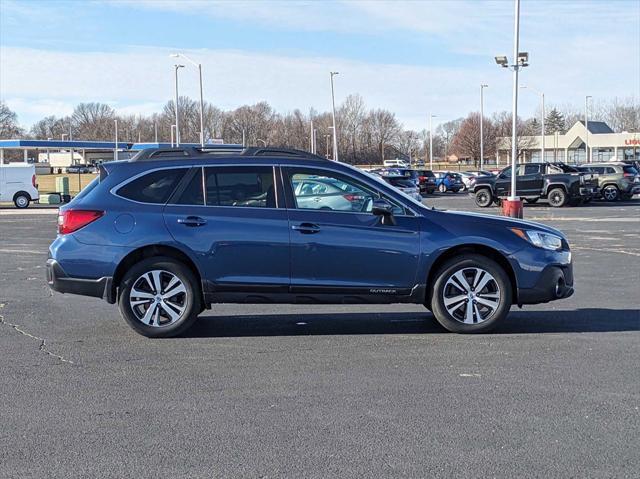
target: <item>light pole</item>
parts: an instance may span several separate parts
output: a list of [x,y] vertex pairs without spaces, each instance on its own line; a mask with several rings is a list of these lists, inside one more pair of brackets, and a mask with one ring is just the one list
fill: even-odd
[[522,85],[521,88],[524,89],[528,89],[537,94],[541,96],[541,127],[542,131],[541,154],[541,161],[546,163],[545,152],[545,142],[546,138],[545,137],[546,133],[545,128],[545,96],[543,92],[540,92],[531,87],[526,85]]
[[178,72],[179,68],[184,68],[184,65],[176,64],[174,65],[175,73],[175,125],[176,129],[175,142],[176,147],[180,145],[179,121],[179,110],[178,103],[179,99],[178,86]]
[[585,162],[590,163],[591,161],[590,155],[589,152],[589,140],[588,117],[588,100],[593,98],[590,94],[585,97],[585,127],[586,131],[585,150]]
[[517,113],[518,91],[518,75],[519,69],[528,66],[528,53],[524,52],[519,52],[519,30],[520,0],[515,0],[514,31],[513,54],[514,60],[514,64],[510,66],[506,56],[496,56],[495,60],[498,65],[505,68],[511,68],[513,72],[512,103],[512,131],[511,158],[512,162],[510,195],[504,203],[505,208],[504,210],[508,216],[522,217],[522,204],[520,200],[516,195],[516,178],[517,156]]
[[198,68],[199,74],[200,101],[200,139],[201,147],[204,147],[204,109],[203,92],[202,69],[202,65],[194,61],[187,56],[181,53],[175,53],[170,55],[171,57],[176,58],[182,58]]
[[333,77],[339,74],[339,72],[330,72],[331,89],[332,101],[332,111],[333,133],[333,160],[339,161],[338,152],[337,127],[336,129],[335,101],[334,90],[334,82]]
[[118,161],[118,120],[116,119],[114,119],[115,127],[115,141],[114,156],[114,160],[117,161]]
[[326,148],[326,158],[329,159],[330,155],[329,151],[330,139],[331,135],[330,134],[326,134],[325,136]]
[[483,97],[483,90],[489,86],[486,84],[480,84],[480,107],[481,105],[480,112],[480,170],[484,169],[483,168],[484,154],[484,146],[483,125],[484,121],[483,104],[484,104]]
[[174,124],[172,124],[170,128],[171,142],[171,147],[175,147],[174,132],[176,125]]
[[432,119],[438,115],[429,114],[429,148],[430,166],[430,170],[433,170],[433,142],[432,123]]

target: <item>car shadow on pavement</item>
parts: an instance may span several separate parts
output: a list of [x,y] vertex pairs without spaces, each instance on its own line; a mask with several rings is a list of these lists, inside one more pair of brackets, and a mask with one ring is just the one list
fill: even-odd
[[[440,334],[446,332],[429,312],[419,313],[341,313],[303,314],[216,316],[203,316],[182,336],[187,337],[239,337],[262,336],[323,335],[413,334]],[[495,330],[493,334],[585,333],[608,332],[640,331],[640,310],[589,308],[576,310],[524,311],[513,310],[507,320]]]

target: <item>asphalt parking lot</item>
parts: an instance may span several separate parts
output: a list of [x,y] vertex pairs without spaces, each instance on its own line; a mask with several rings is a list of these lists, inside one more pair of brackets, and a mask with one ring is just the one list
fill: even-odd
[[[595,203],[587,207],[552,209],[543,204],[525,206],[525,218],[556,226],[568,235],[574,253],[576,294],[556,303],[513,309],[509,319],[492,335],[464,336],[445,333],[425,308],[408,305],[374,306],[305,306],[221,305],[207,312],[185,338],[149,340],[128,329],[115,307],[96,299],[50,293],[43,276],[48,246],[55,235],[55,210],[32,209],[26,213],[9,208],[0,210],[0,345],[2,356],[0,383],[0,477],[502,477],[638,477],[640,408],[640,200],[614,204]],[[469,196],[448,194],[427,198],[427,203],[443,208],[477,210]],[[497,214],[497,208],[482,211]]]

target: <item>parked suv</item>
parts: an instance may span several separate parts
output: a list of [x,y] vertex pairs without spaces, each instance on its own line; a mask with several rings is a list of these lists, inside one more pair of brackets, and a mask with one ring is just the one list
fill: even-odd
[[[149,338],[175,336],[186,330],[203,310],[219,303],[412,303],[425,305],[448,331],[467,333],[487,332],[505,318],[512,304],[533,304],[568,297],[574,292],[570,246],[562,232],[541,224],[486,215],[436,210],[412,199],[379,178],[350,166],[294,150],[255,148],[222,151],[218,149],[178,148],[147,150],[130,160],[101,164],[99,176],[70,203],[60,208],[57,239],[50,245],[46,279],[53,290],[101,298],[118,305],[122,316],[133,329]],[[349,185],[349,194],[360,196],[361,209],[354,209],[352,202],[327,203],[329,210],[307,205],[296,185],[309,179]]]
[[403,175],[411,178],[416,184],[419,188],[421,194],[433,194],[436,188],[435,174],[431,170],[413,169],[398,169],[399,173]]
[[622,163],[594,163],[592,164],[578,166],[579,170],[598,174],[597,175],[598,184],[602,198],[610,202],[616,201],[620,199],[625,200],[631,199],[634,194],[640,193],[640,175],[635,167]]
[[[568,204],[573,206],[589,201],[598,194],[598,181],[596,175],[579,171],[574,167],[561,163],[527,163],[516,165],[516,194],[529,203],[534,203],[541,199],[547,199],[551,207],[561,207]],[[478,177],[473,188],[476,204],[481,207],[488,207],[493,203],[497,204],[511,193],[511,167],[509,166],[501,171],[497,176],[485,177]]]

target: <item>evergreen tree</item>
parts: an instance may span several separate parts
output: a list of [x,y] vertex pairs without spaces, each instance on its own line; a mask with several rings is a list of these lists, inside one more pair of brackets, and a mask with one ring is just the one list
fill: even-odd
[[545,118],[545,130],[547,135],[553,135],[557,130],[560,134],[564,134],[566,132],[566,128],[564,116],[554,107]]

